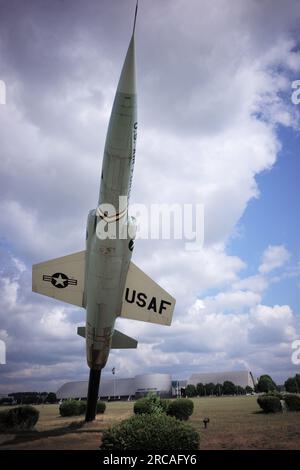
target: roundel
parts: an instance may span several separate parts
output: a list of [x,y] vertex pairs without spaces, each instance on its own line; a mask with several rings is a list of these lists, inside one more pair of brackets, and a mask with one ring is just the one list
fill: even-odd
[[51,281],[52,285],[53,285],[58,288],[63,288],[67,287],[69,283],[69,279],[68,276],[63,273],[56,273],[52,275]]

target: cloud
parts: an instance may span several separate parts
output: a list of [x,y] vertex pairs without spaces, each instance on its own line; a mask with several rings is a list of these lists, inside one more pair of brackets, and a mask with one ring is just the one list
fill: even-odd
[[[261,196],[256,176],[272,168],[282,147],[277,131],[279,125],[298,129],[299,113],[289,100],[290,76],[300,71],[300,57],[294,32],[300,17],[298,2],[290,0],[288,6],[274,2],[204,1],[155,1],[140,6],[137,34],[139,134],[132,194],[132,203],[180,203],[205,204],[205,244],[201,251],[189,254],[181,241],[137,240],[133,261],[178,299],[174,322],[170,329],[119,320],[122,330],[139,338],[139,350],[119,353],[113,350],[107,368],[115,361],[124,375],[147,370],[177,371],[184,376],[200,368],[228,369],[247,364],[258,371],[270,368],[279,375],[290,368],[288,342],[297,330],[296,314],[286,306],[264,306],[264,295],[272,282],[269,275],[276,268],[283,268],[290,257],[284,245],[270,246],[264,253],[258,273],[246,275],[248,256],[228,251],[228,243],[250,201]],[[84,312],[31,293],[30,265],[34,263],[83,249],[87,211],[97,205],[102,151],[114,92],[129,36],[131,2],[66,1],[42,5],[38,2],[21,3],[13,0],[4,3],[0,20],[1,78],[7,83],[7,105],[0,107],[1,166],[0,171],[1,284],[2,288],[0,328],[7,332],[8,364],[1,370],[2,388],[42,387],[47,384],[54,389],[64,381],[86,377],[84,342],[75,334],[77,325],[84,322]]]
[[261,293],[263,293],[267,289],[269,285],[269,281],[265,276],[258,274],[259,275],[256,274],[239,280],[233,284],[233,288],[238,290],[241,289],[247,290],[248,289],[254,292]]
[[253,344],[262,343],[265,345],[271,342],[276,344],[285,343],[289,343],[296,339],[296,332],[293,323],[293,315],[291,309],[288,305],[281,305],[283,306],[276,305],[272,307],[264,305],[256,305],[251,311],[251,317],[252,323],[250,335],[250,339]]
[[286,248],[282,244],[277,246],[270,246],[264,251],[262,259],[262,263],[259,267],[259,273],[268,273],[277,268],[285,264],[290,258],[290,254]]

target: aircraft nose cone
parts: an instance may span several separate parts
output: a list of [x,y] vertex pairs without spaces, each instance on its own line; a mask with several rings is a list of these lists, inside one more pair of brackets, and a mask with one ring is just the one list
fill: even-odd
[[135,58],[135,47],[134,34],[133,34],[130,41],[125,60],[123,66],[118,85],[117,92],[129,94],[136,94],[136,81]]

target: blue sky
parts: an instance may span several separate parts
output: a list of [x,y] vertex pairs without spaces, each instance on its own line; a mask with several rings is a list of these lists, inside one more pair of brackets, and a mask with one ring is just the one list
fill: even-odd
[[[297,201],[300,201],[300,191],[299,178],[300,172],[299,137],[299,131],[279,125],[278,134],[282,147],[277,160],[272,169],[259,174],[256,178],[260,192],[259,198],[251,200],[239,223],[240,235],[232,239],[229,246],[230,252],[238,255],[247,261],[249,274],[253,274],[259,265],[262,251],[268,244],[277,245],[285,245],[292,254],[291,265],[295,267],[300,261],[300,221],[297,215]],[[265,302],[280,303],[289,303],[295,312],[300,310],[299,283],[299,277],[295,276],[284,280],[270,288],[265,297]]]
[[[250,369],[255,376],[268,372],[279,382],[300,371],[291,361],[292,343],[300,337],[299,307],[300,261],[299,238],[299,109],[290,101],[292,80],[300,79],[299,29],[300,13],[298,1],[274,2],[211,0],[155,0],[141,3],[136,31],[139,130],[131,199],[139,203],[180,203],[203,204],[205,209],[205,243],[202,250],[192,253],[186,252],[184,241],[137,240],[133,256],[134,262],[178,300],[172,326],[168,328],[118,319],[116,327],[139,340],[137,351],[112,351],[104,375],[115,365],[118,375],[128,376],[147,371],[172,372],[175,377],[184,378],[196,372]],[[130,36],[135,1],[57,0],[51,2],[4,0],[1,4],[0,29],[0,78],[7,84],[7,104],[0,106],[0,263],[0,337],[7,345],[7,365],[0,365],[0,391],[57,389],[63,382],[88,378],[84,342],[76,334],[76,328],[86,320],[84,310],[31,293],[31,264],[84,249],[86,214],[97,202],[102,154],[112,102]]]

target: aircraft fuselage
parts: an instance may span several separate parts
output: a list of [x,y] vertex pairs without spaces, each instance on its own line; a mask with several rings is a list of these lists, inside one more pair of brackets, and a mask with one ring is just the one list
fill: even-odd
[[[106,364],[110,350],[115,321],[121,310],[123,293],[132,253],[133,241],[128,235],[128,227],[132,222],[128,215],[128,205],[135,155],[135,148],[137,132],[137,101],[135,89],[134,37],[132,37],[127,53],[113,105],[106,138],[102,168],[98,208],[89,212],[87,224],[85,284],[86,288],[84,295],[86,307],[86,341],[87,363],[91,369],[102,369]],[[109,224],[114,224],[115,238],[103,238],[103,226],[110,230]],[[124,198],[121,206],[119,196]]]

